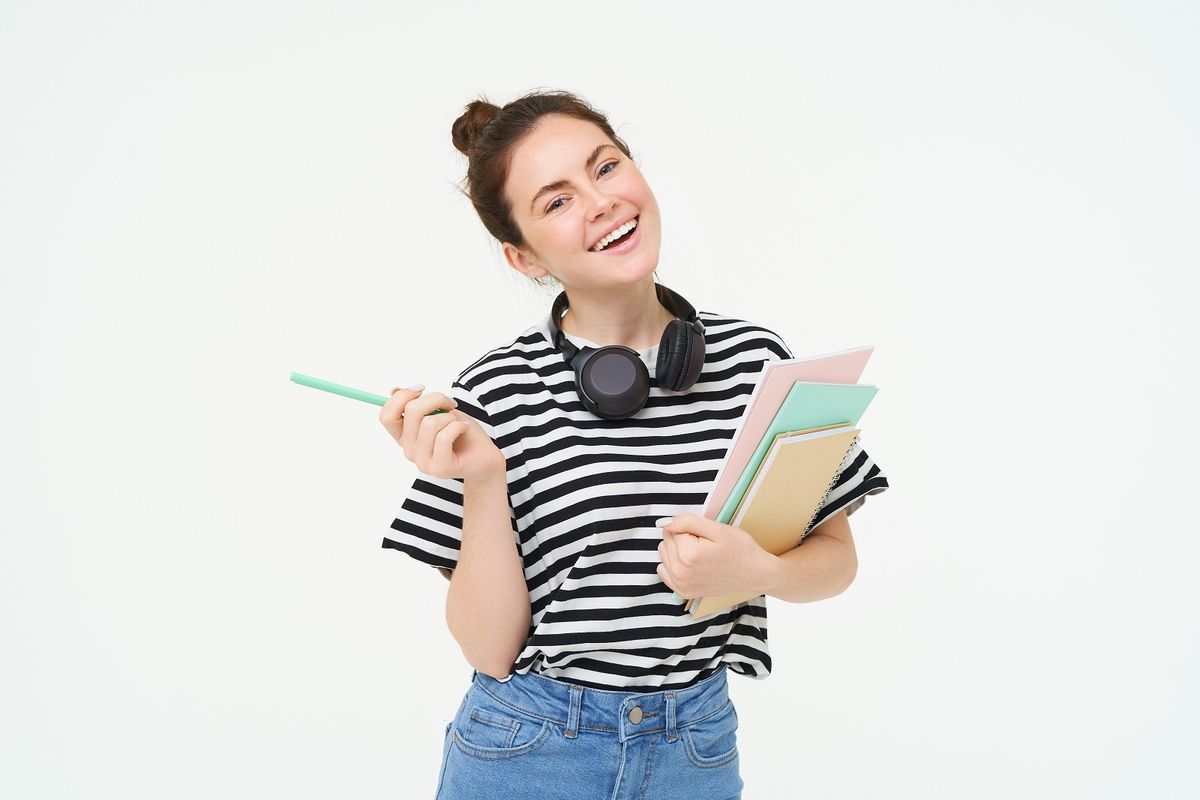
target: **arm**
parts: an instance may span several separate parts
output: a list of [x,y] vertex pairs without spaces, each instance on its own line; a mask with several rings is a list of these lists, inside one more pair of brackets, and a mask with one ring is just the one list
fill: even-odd
[[503,469],[479,478],[469,478],[464,481],[463,534],[457,566],[451,573],[446,603],[447,624],[468,662],[477,670],[500,680],[508,675],[528,636],[531,614],[531,605],[520,556],[514,541],[509,511],[506,476]]
[[805,536],[801,545],[780,556],[774,557],[773,567],[767,574],[764,593],[794,603],[816,601],[840,594],[853,582],[857,569],[857,556],[846,512],[842,510],[825,520]]

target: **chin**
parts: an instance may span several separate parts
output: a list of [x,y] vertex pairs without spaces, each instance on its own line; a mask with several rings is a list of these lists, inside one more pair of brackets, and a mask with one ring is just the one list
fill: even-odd
[[632,280],[651,280],[654,272],[659,267],[659,255],[656,249],[653,253],[645,253],[639,254],[639,258],[630,260],[623,270],[628,277]]

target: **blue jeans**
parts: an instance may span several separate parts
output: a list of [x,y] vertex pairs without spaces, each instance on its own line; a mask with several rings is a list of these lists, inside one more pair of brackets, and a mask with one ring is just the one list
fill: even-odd
[[630,692],[594,689],[534,674],[513,674],[505,683],[476,671],[453,721],[447,726],[436,800],[737,800],[742,792],[736,736],[738,717],[728,692],[726,665],[721,665],[716,673],[684,689],[655,692]]

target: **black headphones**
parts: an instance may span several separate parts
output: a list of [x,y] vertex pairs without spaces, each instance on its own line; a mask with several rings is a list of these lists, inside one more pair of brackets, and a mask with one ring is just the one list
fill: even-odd
[[[559,322],[568,305],[567,293],[563,291],[555,298],[550,315],[551,342],[575,372],[577,390],[585,409],[604,419],[625,419],[637,413],[648,400],[651,381],[648,371],[638,352],[623,345],[578,348],[560,331]],[[655,287],[660,303],[678,317],[667,324],[658,350],[655,380],[665,390],[680,392],[690,389],[700,377],[705,357],[704,327],[692,305],[684,297],[656,282]]]

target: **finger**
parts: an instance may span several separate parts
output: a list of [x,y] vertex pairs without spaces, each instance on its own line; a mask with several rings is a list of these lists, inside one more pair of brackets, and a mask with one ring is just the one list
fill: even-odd
[[680,567],[693,565],[695,561],[696,550],[698,543],[705,540],[690,534],[674,534],[671,538],[671,545],[673,549],[673,563]]
[[721,537],[723,525],[709,518],[689,513],[684,513],[675,516],[673,524],[669,526],[673,532],[686,532],[696,537],[715,541]]
[[664,561],[669,561],[672,565],[678,563],[678,549],[676,539],[677,534],[664,531],[664,536],[663,541],[660,545],[660,550],[664,552],[665,556]]
[[[427,392],[407,403],[402,412],[404,423],[401,443],[406,452],[413,452],[418,448],[417,439],[422,427],[421,423],[434,409],[443,408],[449,410],[453,407],[451,398],[440,392]],[[407,424],[413,421],[417,424]],[[424,452],[429,452],[427,448]],[[435,415],[439,417],[444,415]]]
[[379,414],[380,421],[389,432],[399,441],[403,428],[402,414],[408,403],[422,394],[420,390],[394,388],[391,394],[382,407]]
[[453,411],[449,413],[424,416],[412,420],[411,425],[406,421],[406,433],[409,426],[417,429],[416,439],[414,443],[414,461],[420,465],[428,472],[434,468],[436,439],[445,427],[457,421]]
[[674,554],[669,551],[665,543],[660,543],[659,548],[661,566],[663,571],[670,579],[669,585],[673,590],[678,591],[679,582],[679,578],[677,569],[678,563],[674,558]]
[[673,600],[679,601],[687,599],[680,590],[680,585],[678,580],[666,565],[660,564],[657,569],[660,578],[666,586],[672,590],[673,596]]
[[660,579],[667,587],[677,594],[679,594],[674,581],[665,565],[660,563],[656,568],[656,571]]
[[663,537],[664,542],[670,542],[671,551],[673,559],[676,564],[683,563],[683,558],[686,552],[690,552],[702,538],[686,531],[673,532],[664,530]]
[[440,474],[457,474],[460,466],[459,458],[455,453],[453,447],[456,439],[468,430],[468,423],[458,419],[452,419],[442,426],[435,436],[432,448],[430,468]]
[[380,413],[381,419],[390,422],[398,421],[404,406],[412,399],[420,395],[420,391],[402,389],[396,386],[392,391],[382,407]]
[[457,402],[442,392],[425,392],[406,405],[404,416],[409,416],[419,414],[423,416],[428,414],[437,409],[451,410],[457,407]]

